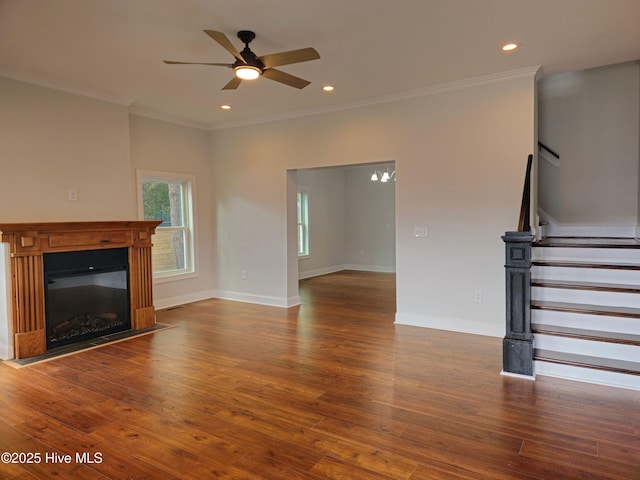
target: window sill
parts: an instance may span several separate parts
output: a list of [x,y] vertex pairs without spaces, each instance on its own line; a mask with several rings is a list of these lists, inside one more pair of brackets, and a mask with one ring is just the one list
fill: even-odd
[[196,272],[182,272],[180,273],[176,273],[154,274],[153,277],[153,283],[156,284],[169,283],[167,282],[179,281],[197,277],[200,275]]

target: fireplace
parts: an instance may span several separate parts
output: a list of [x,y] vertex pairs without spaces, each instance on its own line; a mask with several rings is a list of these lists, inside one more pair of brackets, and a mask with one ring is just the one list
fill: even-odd
[[0,359],[21,359],[43,354],[51,348],[123,330],[139,331],[155,326],[155,312],[152,293],[151,238],[160,221],[96,221],[82,222],[0,223],[0,298]]
[[45,306],[45,318],[47,349],[53,348],[131,329],[129,306],[128,252],[125,247],[116,249],[93,250],[44,254]]

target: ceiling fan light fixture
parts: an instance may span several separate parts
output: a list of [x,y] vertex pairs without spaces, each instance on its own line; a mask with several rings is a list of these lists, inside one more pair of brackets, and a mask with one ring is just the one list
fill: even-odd
[[203,30],[207,35],[235,58],[234,63],[213,63],[172,61],[164,60],[164,64],[203,65],[231,68],[235,71],[233,78],[223,86],[222,90],[236,90],[244,80],[253,80],[263,76],[268,79],[299,89],[306,88],[311,82],[279,70],[274,67],[299,63],[319,59],[320,55],[314,48],[310,47],[260,56],[256,55],[248,45],[255,39],[256,35],[253,31],[243,30],[237,32],[237,36],[246,45],[240,53],[233,44],[223,32],[211,30]]
[[239,78],[243,80],[252,80],[257,79],[261,75],[261,71],[259,68],[249,65],[242,65],[235,68],[235,75]]

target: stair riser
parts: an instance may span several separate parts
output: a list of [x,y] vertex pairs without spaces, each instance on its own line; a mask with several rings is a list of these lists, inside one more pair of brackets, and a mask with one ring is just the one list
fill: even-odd
[[640,249],[622,249],[600,248],[589,248],[537,247],[532,248],[532,259],[537,260],[554,261],[563,260],[574,261],[612,263],[620,262],[627,263],[636,263],[640,264]]
[[571,328],[586,329],[596,331],[607,331],[631,334],[634,335],[640,335],[640,319],[573,313],[533,309],[531,313],[531,317],[532,323],[543,325],[556,326]]
[[532,287],[531,292],[531,299],[552,302],[560,302],[590,305],[612,306],[640,308],[640,294],[634,293],[605,292],[601,291],[541,287]]
[[[640,364],[640,345],[634,345],[583,339],[566,336],[535,333],[534,346],[541,356],[547,355],[554,356],[553,352],[576,356],[576,360],[589,361],[589,357],[596,357],[603,360],[591,359],[594,363],[610,364],[612,360],[624,362],[620,367],[636,369],[635,364]],[[587,313],[531,309],[531,319],[537,329],[571,328],[588,334],[590,329],[596,335],[607,335],[599,332],[615,332],[627,337],[640,334],[640,318],[619,317],[612,315],[595,315]],[[591,305],[606,307],[622,307],[640,310],[640,293],[591,290],[555,287],[532,287],[531,296],[533,301],[580,305],[587,309]],[[621,268],[584,268],[553,266],[533,266],[531,273],[534,280],[551,282],[555,280],[582,283],[640,286],[640,271]],[[556,262],[574,262],[600,264],[640,265],[640,249],[630,248],[535,247],[532,253],[533,261]],[[540,360],[534,360],[534,374],[556,377],[633,389],[640,391],[640,375],[630,374]],[[591,243],[599,242],[595,238]]]
[[640,270],[624,270],[602,269],[580,268],[537,266],[533,266],[531,270],[532,278],[542,280],[565,280],[587,282],[608,283],[634,285],[640,285]]
[[567,365],[555,364],[542,361],[534,361],[534,369],[535,375],[553,377],[573,380],[583,382],[640,391],[640,376],[620,374],[622,373],[611,372]]
[[640,346],[610,343],[585,340],[541,334],[534,334],[534,348],[539,349],[588,356],[613,359],[640,363]]

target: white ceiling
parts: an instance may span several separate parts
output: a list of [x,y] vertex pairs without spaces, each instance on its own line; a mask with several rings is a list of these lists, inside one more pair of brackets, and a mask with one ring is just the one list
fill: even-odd
[[[132,111],[144,112],[210,129],[370,102],[450,82],[542,65],[545,75],[640,59],[640,0],[168,0],[0,0],[0,75],[132,105]],[[259,55],[312,46],[320,53],[322,59],[278,68],[313,82],[302,91],[262,78],[254,82],[245,82],[236,91],[221,91],[233,72],[222,67],[164,65],[163,59],[202,62],[232,62],[233,57],[204,33],[204,29],[224,31],[239,51],[243,46],[236,36],[237,30],[250,29],[258,34],[250,48]],[[506,55],[499,48],[505,41],[517,41],[523,46],[517,51]],[[337,89],[331,94],[322,93],[321,86],[332,83]],[[232,104],[232,111],[221,111],[220,104]]]

